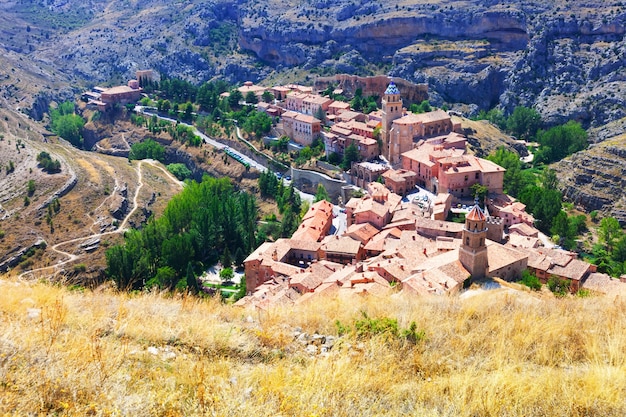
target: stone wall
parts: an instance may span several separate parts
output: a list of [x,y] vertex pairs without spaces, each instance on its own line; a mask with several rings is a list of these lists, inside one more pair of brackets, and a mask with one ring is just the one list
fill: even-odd
[[[345,91],[349,96],[353,95],[357,88],[361,88],[363,92],[363,96],[368,96],[373,95],[381,98],[388,85],[391,80],[388,76],[383,75],[367,77],[363,77],[345,74],[339,74],[331,77],[320,77],[315,80],[315,90],[320,91],[325,90],[331,84],[336,85]],[[424,100],[428,99],[428,84],[415,84],[403,79],[394,77],[393,80],[400,90],[405,105],[412,103],[419,103]]]
[[319,183],[323,184],[332,200],[332,202],[336,204],[342,194],[342,187],[347,185],[345,181],[333,179],[323,174],[314,171],[291,168],[291,175],[294,186],[303,192],[311,194],[315,194]]

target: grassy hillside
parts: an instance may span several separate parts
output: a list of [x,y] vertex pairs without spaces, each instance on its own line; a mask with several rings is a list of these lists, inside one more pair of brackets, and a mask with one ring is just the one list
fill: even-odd
[[[624,301],[603,298],[571,299],[534,298],[529,295],[498,291],[480,292],[466,300],[453,297],[407,299],[397,294],[388,299],[327,300],[320,304],[267,311],[246,311],[211,300],[153,294],[119,295],[110,290],[74,291],[42,283],[27,283],[6,276],[0,283],[0,414],[110,415],[327,416],[542,416],[623,415],[626,409],[623,399],[626,388],[626,318]],[[337,338],[332,348],[324,354],[295,338],[300,332],[338,337],[336,321],[354,330]],[[396,319],[400,331],[415,321],[425,336],[415,344],[393,329],[392,322],[383,318]],[[359,334],[353,329],[360,321]]]

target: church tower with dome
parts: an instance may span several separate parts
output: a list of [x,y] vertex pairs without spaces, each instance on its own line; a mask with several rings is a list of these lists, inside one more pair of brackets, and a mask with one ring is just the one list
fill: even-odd
[[383,94],[382,103],[382,126],[381,130],[382,154],[391,164],[397,163],[400,153],[399,144],[393,141],[392,136],[393,121],[403,116],[402,98],[401,100],[399,89],[392,80]]

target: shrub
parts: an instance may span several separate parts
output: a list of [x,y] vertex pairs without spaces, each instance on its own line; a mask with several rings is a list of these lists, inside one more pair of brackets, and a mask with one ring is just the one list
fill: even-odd
[[570,288],[570,281],[566,279],[562,279],[554,275],[552,275],[549,279],[547,283],[548,288],[558,297],[564,297],[569,292]]
[[522,271],[522,278],[520,281],[520,283],[528,287],[533,290],[537,291],[540,290],[542,285],[538,278],[527,270]]
[[381,337],[387,342],[399,341],[402,342],[408,342],[415,344],[425,339],[426,336],[423,330],[418,331],[416,322],[411,322],[407,329],[400,329],[397,320],[389,317],[373,318],[369,317],[365,311],[362,311],[362,319],[354,320],[354,327],[349,325],[345,325],[338,320],[335,323],[339,335],[353,334],[359,339],[369,339],[375,337]]
[[36,157],[40,167],[46,172],[50,174],[57,173],[61,171],[61,166],[59,160],[53,160],[50,155],[46,152],[42,152]]

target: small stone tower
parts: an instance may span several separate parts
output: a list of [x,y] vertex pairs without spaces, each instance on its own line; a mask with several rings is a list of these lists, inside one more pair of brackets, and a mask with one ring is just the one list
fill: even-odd
[[469,271],[473,279],[478,279],[486,276],[488,269],[488,254],[486,245],[487,229],[486,224],[487,218],[476,200],[475,204],[467,215],[465,225],[462,234],[463,241],[459,251],[459,260],[464,267]]
[[399,90],[393,81],[391,81],[384,93],[382,100],[382,119],[381,138],[383,145],[382,153],[392,165],[396,159],[399,159],[399,144],[392,143],[391,136],[392,122],[402,116],[402,101]]

